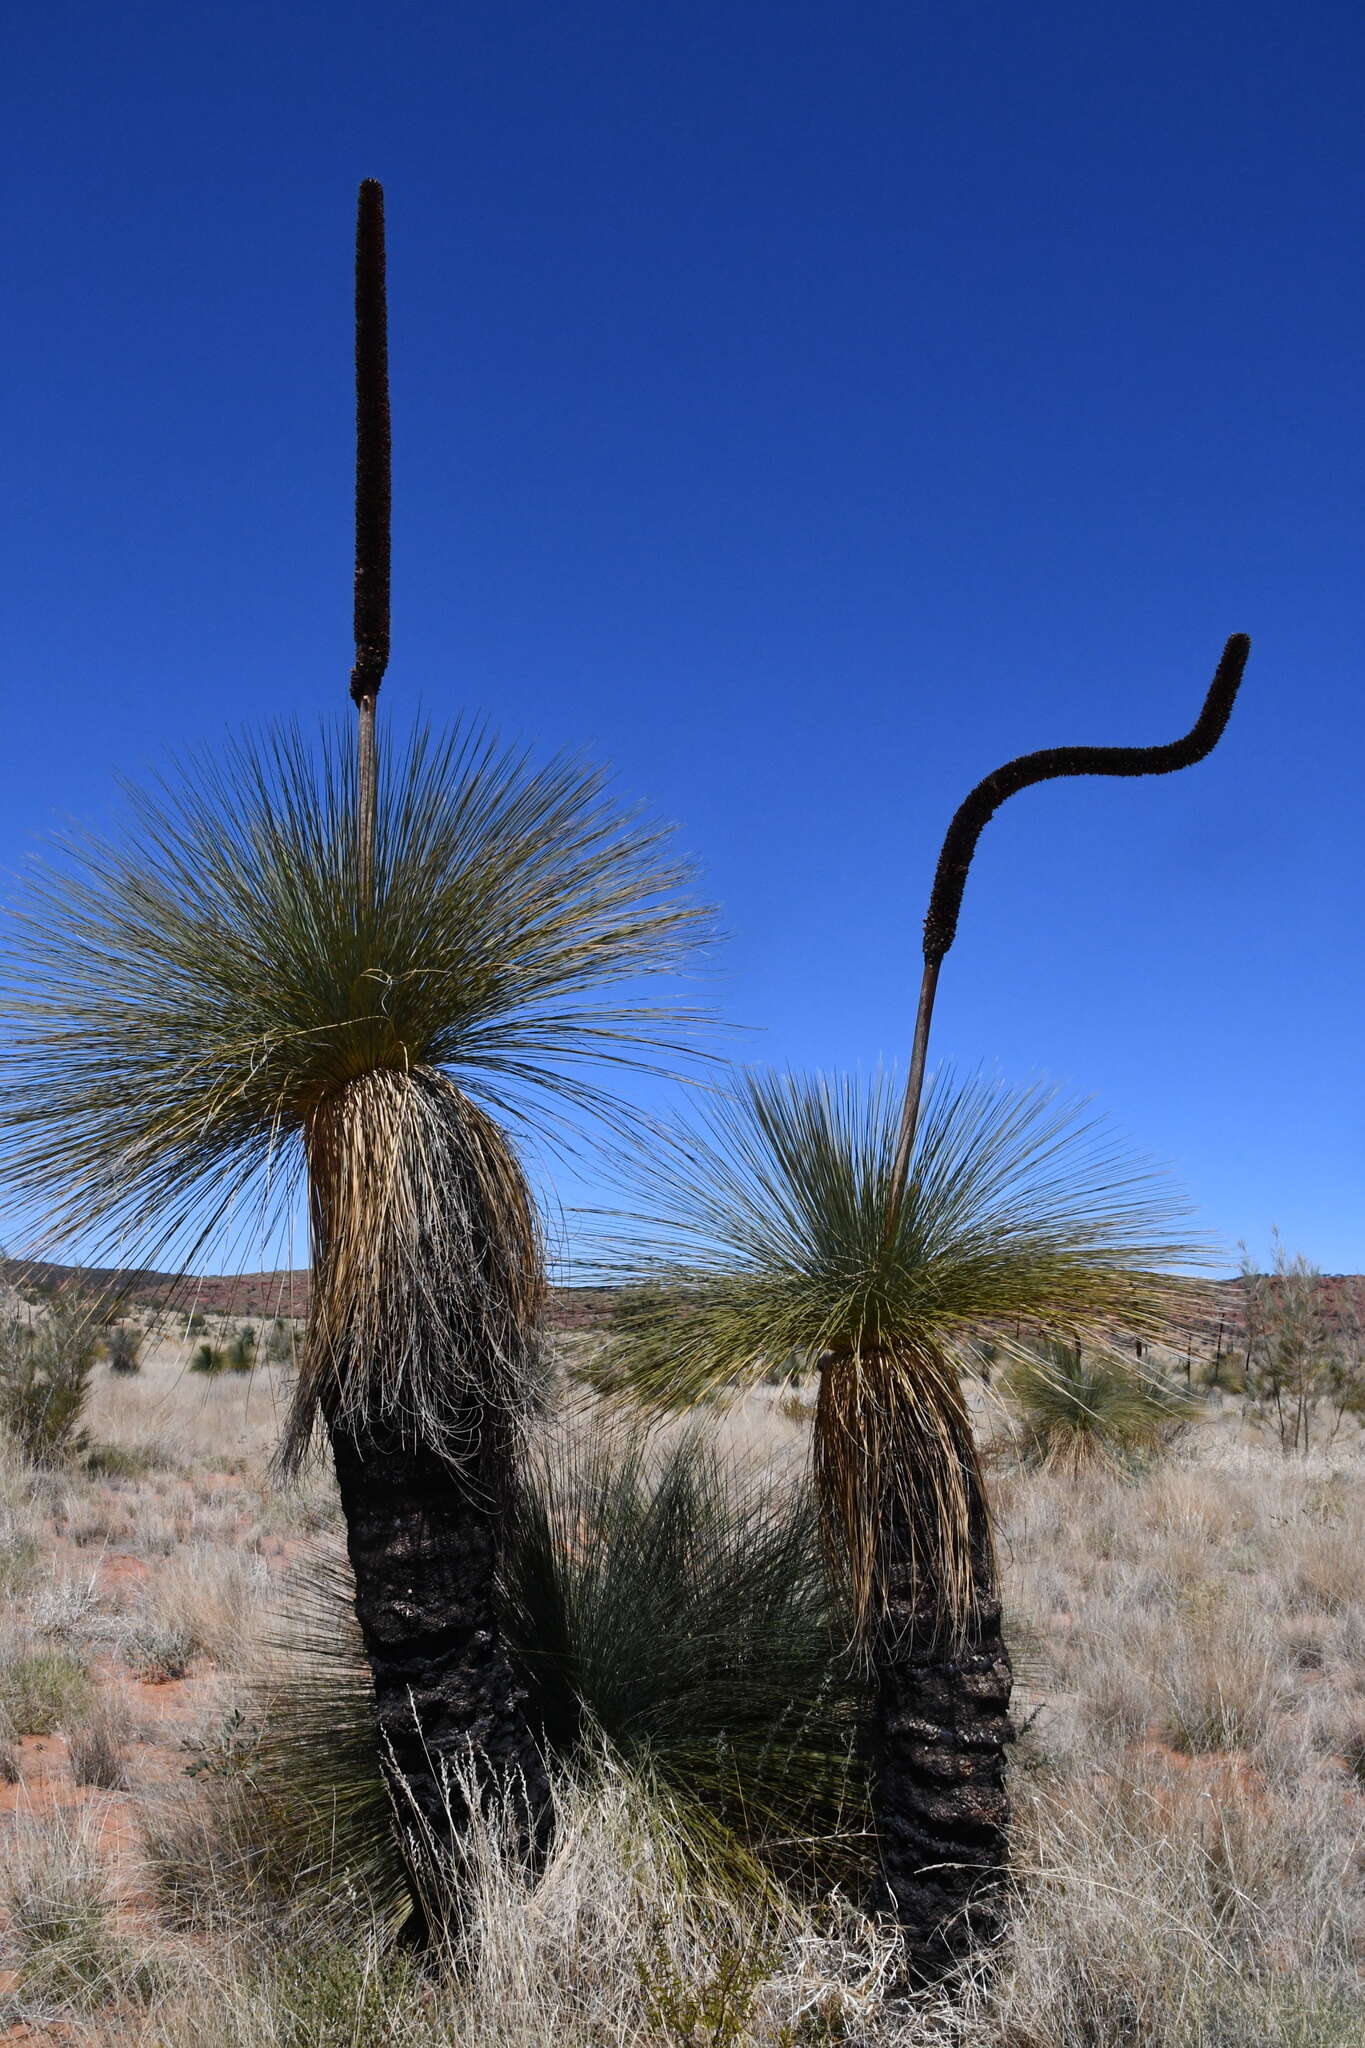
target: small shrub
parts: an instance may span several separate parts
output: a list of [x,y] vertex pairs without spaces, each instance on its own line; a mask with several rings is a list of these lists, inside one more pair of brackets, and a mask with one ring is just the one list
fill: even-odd
[[39,1592],[31,1604],[30,1617],[34,1628],[46,1636],[59,1638],[80,1636],[100,1606],[97,1578],[93,1574],[85,1578],[55,1576]]
[[133,1326],[126,1323],[116,1323],[106,1331],[105,1344],[111,1370],[122,1375],[136,1374],[141,1368],[141,1333]]
[[199,1373],[215,1374],[223,1370],[226,1364],[226,1357],[222,1348],[206,1341],[198,1346],[192,1355],[189,1364],[189,1370]]
[[15,1439],[24,1457],[34,1464],[54,1464],[83,1449],[87,1440],[80,1426],[98,1346],[98,1331],[89,1305],[78,1294],[55,1294],[38,1320],[16,1312],[0,1318],[0,1426]]
[[82,1661],[61,1648],[36,1648],[22,1651],[0,1664],[0,1711],[17,1736],[45,1735],[77,1725],[89,1709],[92,1683]]
[[698,1978],[682,1971],[672,1956],[667,1926],[656,1925],[651,1946],[635,1960],[643,2007],[651,2038],[667,2048],[745,2048],[750,2041],[759,1988],[777,1960],[765,1949],[723,1943],[705,1976]]
[[156,1684],[179,1680],[186,1676],[195,1651],[194,1639],[184,1627],[166,1624],[150,1616],[139,1619],[125,1636],[122,1648],[123,1659],[133,1675],[144,1682]]
[[252,1370],[256,1364],[257,1340],[255,1329],[248,1325],[242,1325],[235,1336],[223,1349],[222,1361],[225,1368],[232,1371],[245,1372]]
[[292,1324],[285,1319],[277,1317],[270,1323],[266,1341],[266,1361],[274,1365],[291,1365],[294,1361],[295,1338]]

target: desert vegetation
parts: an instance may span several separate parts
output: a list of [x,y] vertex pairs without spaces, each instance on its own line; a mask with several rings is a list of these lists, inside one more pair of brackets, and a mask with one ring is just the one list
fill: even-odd
[[[845,2042],[1060,2048],[1079,2042],[1347,2046],[1365,2027],[1365,1609],[1357,1567],[1365,1532],[1365,1457],[1350,1416],[1330,1448],[1287,1456],[1238,1400],[1214,1392],[1169,1447],[1128,1463],[1042,1464],[1012,1452],[1018,1417],[1004,1392],[973,1397],[992,1485],[1004,1624],[1017,1672],[1012,1775],[1012,1934],[992,1966],[971,1963],[953,1986],[906,1996],[895,1926],[858,1905],[869,1799],[855,1744],[861,1682],[821,1596],[807,1468],[811,1424],[777,1387],[758,1386],[697,1436],[667,1424],[658,1443],[604,1436],[601,1399],[582,1390],[595,1340],[558,1342],[554,1410],[535,1440],[543,1482],[519,1542],[521,1637],[559,1645],[536,1715],[552,1715],[557,1833],[537,1883],[529,1883],[510,1817],[485,1809],[463,1841],[477,1936],[433,1972],[390,1939],[407,1899],[367,1725],[367,1670],[350,1600],[340,1500],[325,1469],[283,1489],[270,1464],[290,1374],[190,1376],[185,1338],[148,1344],[138,1376],[97,1378],[85,1412],[89,1449],[33,1464],[7,1444],[1,1488],[5,2020],[68,2039],[149,2044],[398,2041],[523,2045]],[[690,1602],[692,1640],[732,1649],[731,1666],[688,1656],[678,1615]],[[527,1631],[528,1583],[560,1618]],[[734,1643],[759,1618],[755,1658],[735,1673]],[[806,1706],[762,1733],[779,1689]],[[593,1664],[565,1683],[568,1653]]]

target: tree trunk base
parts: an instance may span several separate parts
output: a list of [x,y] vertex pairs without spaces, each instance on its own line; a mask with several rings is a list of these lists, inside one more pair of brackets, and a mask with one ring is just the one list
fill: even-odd
[[494,1606],[499,1520],[496,1496],[475,1471],[467,1480],[422,1446],[399,1442],[391,1431],[352,1432],[335,1425],[330,1432],[355,1584],[356,1610],[374,1683],[376,1729],[382,1765],[405,1842],[415,1912],[403,1939],[414,1947],[462,1929],[458,1887],[450,1884],[470,1816],[466,1785],[484,1811],[507,1811],[528,1861],[544,1854],[552,1824],[546,1767],[520,1709],[520,1692],[499,1637]]
[[1004,1924],[1009,1812],[1004,1759],[1015,1732],[1008,1713],[1013,1675],[996,1605],[985,1609],[960,1653],[916,1648],[911,1634],[904,1649],[883,1656],[874,1736],[875,1792],[884,1879],[906,1938],[911,1978],[932,1983],[977,1949],[997,1941]]

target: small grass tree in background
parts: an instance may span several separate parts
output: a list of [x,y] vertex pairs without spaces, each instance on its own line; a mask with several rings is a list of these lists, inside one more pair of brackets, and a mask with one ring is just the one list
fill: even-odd
[[142,1333],[135,1325],[126,1321],[118,1321],[109,1325],[104,1334],[104,1342],[111,1370],[118,1374],[128,1376],[138,1373],[141,1369]]
[[1163,1450],[1202,1407],[1201,1399],[1156,1373],[1119,1355],[1086,1348],[1079,1340],[1044,1340],[1034,1358],[1018,1361],[1005,1373],[1002,1387],[1017,1412],[1020,1427],[1016,1448],[1025,1465],[1077,1475],[1087,1471],[1132,1471]]
[[[1145,1209],[1135,1238],[1122,1203],[1114,1212],[1068,1148],[1068,1119],[1050,1130],[1036,1099],[944,1091],[927,1137],[919,1129],[930,1029],[940,967],[954,940],[968,870],[983,829],[1003,801],[1042,781],[1085,774],[1127,777],[1172,772],[1205,758],[1225,730],[1251,647],[1245,634],[1228,639],[1194,727],[1176,741],[1159,746],[1054,748],[1018,757],[979,782],[953,814],[937,865],[923,931],[923,968],[909,1068],[898,1111],[887,1125],[888,1092],[796,1077],[752,1081],[699,1132],[677,1131],[673,1164],[657,1169],[670,1209],[646,1208],[637,1220],[656,1240],[636,1278],[657,1288],[616,1353],[643,1392],[683,1403],[749,1380],[803,1351],[820,1359],[814,1469],[832,1546],[849,1572],[862,1642],[877,1676],[876,1799],[885,1882],[908,1939],[914,1973],[930,1978],[999,1928],[1009,1812],[1004,1776],[1012,1675],[1003,1635],[986,1496],[952,1342],[1003,1314],[1033,1321],[1041,1334],[1099,1342],[1125,1319],[1131,1334],[1167,1326],[1172,1300],[1135,1262],[1193,1255]],[[673,1276],[673,1303],[656,1283]]]
[[707,918],[680,893],[690,874],[666,852],[667,833],[610,800],[601,774],[566,758],[539,767],[470,726],[376,750],[373,706],[387,650],[388,440],[382,193],[371,181],[361,188],[357,243],[357,697],[362,745],[334,729],[317,745],[286,729],[185,761],[133,801],[132,825],[121,840],[67,839],[10,925],[7,1039],[0,1053],[0,1165],[15,1210],[46,1212],[48,1242],[98,1239],[127,1262],[191,1264],[230,1227],[259,1246],[306,1202],[313,1256],[311,1315],[280,1460],[294,1471],[325,1433],[338,1480],[382,1760],[404,1811],[455,1858],[464,1783],[519,1800],[528,1848],[548,1827],[546,1778],[498,1629],[494,1595],[522,1415],[539,1396],[543,1267],[536,1209],[513,1131],[575,1128],[581,1112],[614,1113],[613,1069],[674,1062],[696,1014],[620,986],[679,967],[706,931]]

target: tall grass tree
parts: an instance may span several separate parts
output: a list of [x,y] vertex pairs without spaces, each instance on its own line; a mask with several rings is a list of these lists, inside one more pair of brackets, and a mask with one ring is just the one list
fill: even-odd
[[1155,1269],[1200,1258],[1161,1179],[1125,1156],[1081,1109],[1050,1093],[940,1075],[930,1087],[905,1180],[897,1165],[901,1103],[892,1081],[753,1074],[677,1129],[641,1163],[639,1203],[618,1226],[617,1269],[635,1277],[598,1368],[599,1381],[669,1410],[728,1397],[803,1361],[818,1373],[812,1464],[830,1557],[844,1578],[874,1689],[870,1741],[883,1892],[905,1928],[912,1973],[930,1978],[1001,1927],[1009,1809],[1005,1781],[1011,1684],[988,1502],[962,1378],[988,1346],[993,1359],[1034,1356],[1038,1338],[1051,1335],[1115,1353],[1122,1333],[1158,1336],[1184,1304],[1179,1288]]
[[1162,1207],[1107,1207],[1109,1188],[1067,1153],[1074,1126],[1049,1120],[1042,1098],[941,1090],[927,1129],[920,1131],[930,1032],[940,968],[954,940],[969,868],[987,822],[1010,796],[1057,777],[1165,775],[1205,759],[1225,731],[1251,650],[1246,634],[1228,638],[1194,726],[1165,745],[1056,747],[1017,757],[978,782],[953,815],[939,855],[923,930],[923,966],[909,1066],[897,1111],[881,1080],[867,1094],[846,1083],[755,1077],[698,1132],[676,1136],[672,1213],[646,1210],[664,1230],[643,1270],[636,1331],[624,1330],[613,1348],[640,1390],[685,1402],[802,1355],[820,1362],[814,1465],[832,1548],[849,1572],[861,1636],[879,1679],[875,1738],[878,1814],[885,1876],[919,1975],[930,1977],[999,1925],[1009,1811],[1004,1772],[1013,1673],[1002,1633],[987,1497],[950,1346],[965,1331],[999,1315],[1033,1319],[1043,1336],[1099,1341],[1120,1316],[1130,1332],[1163,1327],[1172,1300],[1140,1263],[1192,1250],[1162,1231]]
[[313,1239],[312,1311],[279,1459],[295,1470],[324,1431],[335,1463],[382,1741],[412,1793],[438,1813],[443,1762],[470,1750],[528,1786],[528,1829],[543,1805],[543,1775],[496,1629],[491,1596],[520,1425],[541,1389],[542,1241],[520,1148],[533,1132],[561,1140],[590,1113],[613,1114],[612,1068],[674,1063],[696,1017],[618,985],[681,966],[706,927],[661,831],[612,802],[598,773],[568,760],[537,766],[474,731],[414,736],[379,772],[372,913],[356,917],[356,761],[346,733],[333,729],[317,745],[290,731],[190,759],[133,800],[129,828],[116,840],[70,835],[56,858],[35,869],[9,924],[6,1044],[0,1052],[0,1169],[13,1211],[42,1218],[44,1248],[78,1245],[108,1264],[194,1266],[235,1241],[253,1263],[304,1203]]
[[605,990],[679,964],[702,929],[657,829],[618,809],[595,772],[565,759],[538,768],[469,727],[379,750],[374,707],[388,658],[390,457],[383,194],[370,180],[360,190],[356,252],[357,453],[354,670],[358,742],[331,731],[317,748],[287,729],[188,762],[133,800],[133,827],[119,843],[71,836],[58,863],[37,873],[11,933],[10,1035],[0,1058],[0,1165],[19,1211],[47,1212],[47,1240],[102,1247],[121,1264],[172,1255],[185,1268],[231,1224],[260,1240],[303,1191],[314,1264],[310,1324],[280,1460],[296,1468],[322,1425],[337,1474],[382,1755],[395,1791],[438,1847],[462,1824],[457,1786],[474,1778],[520,1803],[528,1851],[549,1828],[547,1779],[496,1624],[494,1589],[520,1421],[535,1398],[545,1280],[539,1221],[513,1132],[537,1091],[563,1115],[611,1106],[602,1066],[664,1058],[689,1019]]

